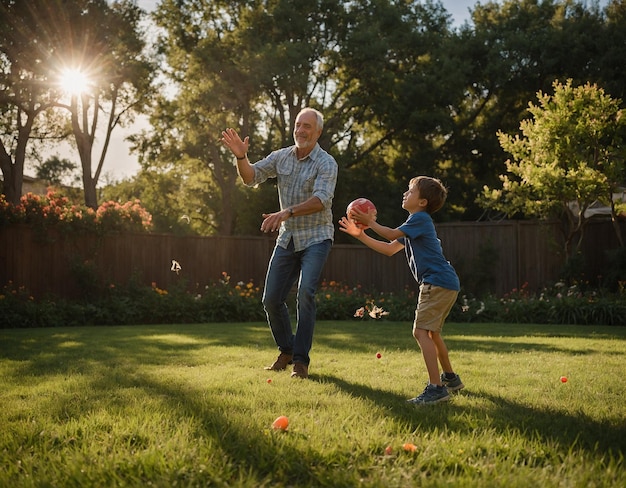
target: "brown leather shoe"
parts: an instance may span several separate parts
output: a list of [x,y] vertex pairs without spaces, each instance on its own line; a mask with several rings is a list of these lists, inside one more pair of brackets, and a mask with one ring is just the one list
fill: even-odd
[[301,363],[294,363],[293,366],[293,372],[291,373],[291,377],[294,378],[299,378],[304,379],[308,378],[308,365]]
[[265,370],[280,371],[286,369],[287,365],[292,364],[293,355],[281,352],[275,362],[270,366],[264,368]]

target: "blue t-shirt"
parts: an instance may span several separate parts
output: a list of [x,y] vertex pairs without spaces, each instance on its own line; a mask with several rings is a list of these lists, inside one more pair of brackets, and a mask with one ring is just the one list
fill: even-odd
[[407,262],[412,273],[418,283],[426,283],[452,290],[459,291],[460,287],[459,279],[452,265],[445,259],[439,238],[437,236],[435,227],[431,217],[426,211],[412,213],[399,228],[406,236],[398,239],[404,245]]

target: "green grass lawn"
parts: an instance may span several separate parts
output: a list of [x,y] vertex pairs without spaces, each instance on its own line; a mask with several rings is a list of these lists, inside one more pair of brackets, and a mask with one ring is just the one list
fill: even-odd
[[[536,487],[625,487],[626,408],[623,395],[626,390],[626,327],[480,324],[447,324],[444,331],[453,364],[467,386],[448,403],[421,407],[404,402],[422,391],[427,377],[409,322],[318,322],[309,380],[290,379],[289,372],[267,372],[262,369],[277,356],[266,324],[219,324],[0,330],[0,487],[216,486],[342,486],[411,487],[415,486]],[[291,422],[286,432],[271,429],[274,418],[285,414]],[[405,442],[417,446],[413,452],[403,450]]]

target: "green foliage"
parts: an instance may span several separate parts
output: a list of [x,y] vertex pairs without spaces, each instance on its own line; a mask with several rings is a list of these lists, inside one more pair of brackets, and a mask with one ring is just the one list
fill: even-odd
[[[336,196],[356,193],[351,188],[378,200],[384,209],[386,200],[393,201],[393,209],[400,209],[401,194],[390,180],[400,179],[402,188],[416,172],[433,173],[431,139],[443,140],[442,131],[450,131],[448,108],[463,97],[463,77],[458,74],[459,60],[444,39],[450,34],[448,18],[439,4],[369,2],[347,3],[335,1],[295,5],[288,2],[227,4],[200,1],[161,5],[154,17],[163,30],[159,45],[172,69],[172,79],[180,88],[175,97],[160,97],[150,120],[155,130],[141,141],[144,167],[166,172],[173,167],[184,173],[176,198],[188,208],[180,212],[190,216],[200,207],[207,218],[196,227],[201,234],[258,234],[260,212],[276,208],[275,192],[271,200],[266,190],[240,190],[230,154],[219,145],[219,132],[231,125],[250,138],[250,159],[255,162],[273,150],[293,143],[291,135],[295,115],[306,104],[323,110],[326,124],[319,144],[335,156],[348,181],[367,180],[360,186],[339,182]],[[427,157],[410,153],[431,150]],[[349,202],[336,199],[339,210]],[[417,159],[424,160],[417,168]],[[222,8],[230,13],[225,17]]]
[[181,198],[181,175],[177,168],[170,171],[158,171],[142,170],[131,179],[125,179],[106,186],[101,190],[101,198],[106,201],[131,201],[138,198],[144,207],[152,216],[152,230],[156,233],[165,233],[178,235],[203,234],[203,227],[199,225],[199,219],[195,218],[195,212],[191,211],[185,200]]
[[197,285],[191,289],[182,281],[167,291],[153,282],[149,287],[140,284],[134,279],[124,286],[110,284],[103,290],[95,281],[88,264],[80,268],[77,279],[83,284],[85,300],[69,301],[48,297],[36,302],[24,288],[15,288],[11,282],[0,292],[0,311],[6,319],[2,324],[9,327],[35,327],[69,325],[74,326],[84,324],[97,325],[173,323],[193,323],[264,320],[265,316],[261,302],[261,290],[251,282],[231,284],[229,276],[225,272],[219,281],[202,286]]
[[169,181],[164,189],[158,177],[138,185],[127,198],[140,198],[154,214],[155,228],[178,233],[257,235],[260,211],[275,208],[276,201],[272,186],[251,190],[239,186],[230,155],[219,143],[219,132],[229,125],[251,137],[250,156],[255,161],[280,146],[290,144],[292,121],[298,109],[306,103],[321,109],[327,117],[321,144],[337,158],[342,172],[336,192],[337,214],[348,195],[364,194],[374,198],[389,222],[400,222],[403,216],[394,194],[415,174],[431,174],[440,178],[451,188],[448,203],[436,218],[443,220],[480,218],[482,211],[474,200],[484,184],[494,187],[504,169],[505,154],[494,133],[513,133],[528,114],[528,103],[540,89],[549,93],[555,78],[597,83],[616,96],[625,85],[619,63],[623,56],[624,15],[615,4],[602,11],[579,2],[505,1],[474,6],[473,24],[453,31],[443,6],[435,2],[374,2],[368,0],[348,3],[333,1],[298,5],[282,2],[250,4],[200,1],[166,2],[155,8],[154,20],[161,29],[153,47],[164,57],[164,77],[175,89],[161,90],[149,114],[152,130],[132,137],[145,169]]
[[417,302],[417,293],[416,289],[409,287],[399,292],[383,292],[365,289],[361,285],[351,286],[335,281],[325,282],[321,283],[316,297],[317,315],[320,320],[350,320],[356,318],[364,321],[377,320],[395,320],[413,321]]
[[77,169],[77,165],[69,160],[67,159],[61,159],[57,156],[54,156],[36,166],[36,177],[55,185],[60,185],[64,183],[74,184],[80,181],[80,177],[74,173]]
[[[3,176],[2,191],[10,203],[17,204],[22,193],[23,174],[26,160],[32,153],[29,144],[30,140],[51,135],[49,129],[41,123],[42,115],[59,101],[59,93],[50,82],[53,77],[47,70],[49,66],[48,59],[52,54],[59,51],[53,47],[53,36],[48,36],[46,32],[38,23],[49,24],[48,9],[42,2],[17,2],[2,0],[0,4],[0,85],[2,89],[0,100],[0,166]],[[65,9],[51,9],[60,12]]]
[[[523,121],[520,126],[523,137],[510,136],[500,132],[499,137],[502,147],[513,156],[514,160],[507,162],[507,169],[514,179],[506,175],[502,176],[503,190],[495,193],[495,207],[511,214],[518,212],[543,218],[559,217],[568,210],[570,202],[576,202],[582,212],[593,202],[612,192],[615,182],[620,180],[625,155],[621,147],[622,135],[625,128],[618,102],[605,95],[602,89],[589,85],[572,87],[571,80],[565,85],[554,83],[554,95],[538,94],[540,105],[530,104],[529,110],[535,119]],[[503,194],[507,198],[508,205],[501,203]]]
[[572,79],[574,85],[597,84],[617,99],[624,99],[624,80],[616,82],[618,59],[624,57],[624,23],[626,19],[622,2],[614,2],[602,12],[588,2],[566,1],[506,0],[498,2],[481,2],[472,9],[473,24],[462,29],[461,37],[455,46],[459,56],[469,67],[465,77],[472,82],[467,84],[463,99],[456,107],[455,132],[444,148],[451,153],[450,162],[451,185],[450,204],[457,204],[457,197],[467,205],[481,192],[484,185],[494,189],[499,186],[498,176],[506,171],[504,162],[508,156],[503,150],[494,134],[501,132],[512,135],[519,127],[520,121],[529,117],[528,102],[534,99],[537,92],[551,93],[554,80]]
[[[553,86],[554,95],[538,92],[539,105],[530,104],[529,110],[534,118],[522,121],[520,128],[522,135],[509,135],[499,131],[498,136],[503,149],[512,155],[513,159],[506,162],[507,174],[501,175],[502,189],[495,189],[485,186],[480,200],[485,207],[505,212],[510,215],[521,214],[528,217],[548,218],[562,218],[565,222],[565,257],[578,252],[588,217],[584,214],[593,202],[600,201],[610,204],[613,194],[626,176],[626,149],[623,144],[626,139],[626,120],[622,115],[619,100],[614,100],[595,85],[573,86],[570,79],[565,85],[555,82]],[[572,245],[572,241],[578,233],[578,241]]]
[[593,290],[583,291],[581,286],[576,284],[568,286],[560,282],[551,287],[547,288],[538,293],[531,293],[523,286],[500,298],[492,296],[479,299],[461,295],[450,317],[450,321],[481,322],[499,321],[505,323],[532,323],[592,325],[596,324],[623,325],[623,319],[626,315],[626,303],[624,289],[614,294],[609,292]]

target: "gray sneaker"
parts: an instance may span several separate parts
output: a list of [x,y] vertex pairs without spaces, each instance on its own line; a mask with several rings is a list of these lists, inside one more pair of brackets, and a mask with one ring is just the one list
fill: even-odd
[[424,390],[422,394],[414,398],[407,400],[407,402],[418,405],[427,404],[432,404],[440,402],[449,400],[450,396],[446,387],[444,386],[439,386],[431,384],[428,384]]
[[441,377],[442,384],[450,391],[457,391],[463,389],[464,385],[461,380],[459,375],[455,375],[454,379],[448,379],[442,372]]

